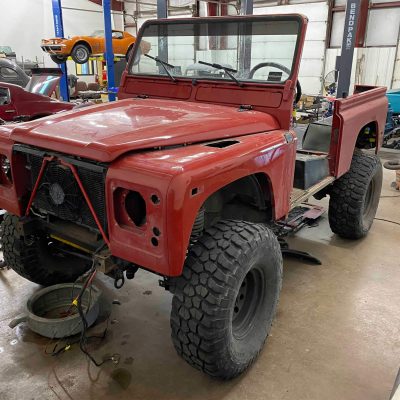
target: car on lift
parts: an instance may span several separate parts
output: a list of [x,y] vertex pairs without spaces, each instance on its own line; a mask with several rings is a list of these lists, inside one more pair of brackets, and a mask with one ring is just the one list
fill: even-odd
[[59,68],[40,68],[32,70],[32,76],[25,88],[9,83],[0,82],[0,121],[9,122],[29,121],[56,113],[73,109],[77,104],[57,100],[51,97],[58,85],[62,73]]
[[[105,50],[105,46],[104,31],[98,30],[87,36],[74,36],[70,38],[59,38],[43,39],[41,45],[42,50],[50,55],[51,59],[58,64],[64,63],[70,55],[74,62],[81,64],[88,62],[90,56],[94,54],[104,54]],[[128,57],[135,41],[135,37],[124,31],[112,30],[112,42],[114,55]]]
[[[356,86],[353,95],[335,100],[332,119],[310,125],[304,137],[302,149],[297,151],[297,136],[291,128],[293,102],[302,95],[298,75],[308,20],[303,15],[289,14],[148,20],[142,27],[119,89],[119,101],[87,108],[73,114],[58,115],[0,130],[0,207],[7,210],[3,225],[1,242],[6,263],[23,277],[44,286],[75,280],[93,267],[113,277],[117,288],[140,268],[159,274],[161,285],[173,293],[171,316],[172,340],[176,350],[189,364],[214,377],[229,379],[239,375],[255,361],[271,329],[282,284],[282,253],[274,228],[285,220],[289,212],[313,196],[319,199],[329,195],[329,223],[333,232],[344,238],[357,239],[364,237],[370,229],[378,206],[382,182],[382,166],[376,153],[381,145],[387,109],[385,88]],[[153,49],[143,55],[139,43],[145,40]],[[194,65],[208,66],[219,73],[213,74]]]

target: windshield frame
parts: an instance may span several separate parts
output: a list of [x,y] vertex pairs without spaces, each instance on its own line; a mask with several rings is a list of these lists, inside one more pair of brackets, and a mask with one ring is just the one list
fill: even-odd
[[[287,81],[292,80],[294,74],[298,72],[295,67],[300,63],[299,54],[299,48],[301,40],[305,35],[304,26],[307,20],[306,17],[300,14],[276,14],[274,15],[258,15],[205,17],[179,18],[169,19],[147,20],[141,27],[138,33],[131,57],[127,66],[127,71],[129,76],[139,78],[146,78],[168,80],[170,77],[159,74],[143,73],[136,73],[132,72],[133,62],[137,55],[142,40],[146,41],[146,37],[143,37],[143,34],[149,25],[163,25],[172,24],[176,25],[183,24],[199,24],[206,23],[211,20],[216,23],[233,22],[244,22],[263,21],[267,22],[284,21],[294,21],[298,23],[298,30],[291,68],[291,73],[285,80],[276,82],[261,80],[243,80],[238,78],[239,82],[245,85],[264,85],[284,86]],[[190,81],[209,82],[215,83],[219,82],[224,84],[228,83],[235,84],[231,79],[206,77],[191,77],[179,75],[172,75],[178,81],[186,82]]]

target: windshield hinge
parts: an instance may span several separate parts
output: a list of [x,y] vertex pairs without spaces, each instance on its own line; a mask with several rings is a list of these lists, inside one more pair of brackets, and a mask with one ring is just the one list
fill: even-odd
[[250,111],[254,108],[253,107],[252,105],[240,105],[238,111],[241,112],[246,111]]

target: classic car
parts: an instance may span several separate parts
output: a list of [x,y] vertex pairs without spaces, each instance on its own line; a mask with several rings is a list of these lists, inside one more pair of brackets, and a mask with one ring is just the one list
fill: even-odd
[[0,82],[0,125],[2,120],[6,122],[31,120],[50,115],[58,112],[70,110],[75,107],[75,104],[61,101],[50,97],[54,92],[59,82],[61,71],[57,68],[37,69],[32,70],[32,77],[25,88],[10,83]]
[[[76,36],[69,38],[59,38],[43,39],[41,45],[42,50],[48,53],[53,61],[58,64],[65,62],[70,55],[72,59],[75,63],[83,64],[89,60],[90,55],[97,54],[103,54],[105,51],[105,46],[104,31],[98,30],[89,36]],[[115,55],[125,56],[128,59],[131,50],[136,38],[127,32],[115,30],[113,30],[112,35],[113,51]]]

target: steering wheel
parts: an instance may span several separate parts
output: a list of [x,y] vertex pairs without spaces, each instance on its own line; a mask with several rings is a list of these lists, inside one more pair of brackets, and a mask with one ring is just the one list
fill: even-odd
[[[278,69],[290,75],[291,73],[290,69],[289,69],[285,66],[281,64],[273,62],[264,62],[256,65],[250,70],[249,74],[248,79],[252,79],[256,71],[257,71],[262,68],[269,67],[273,67]],[[298,80],[297,79],[296,86],[296,90],[295,103],[298,103],[302,95],[301,86]]]

